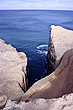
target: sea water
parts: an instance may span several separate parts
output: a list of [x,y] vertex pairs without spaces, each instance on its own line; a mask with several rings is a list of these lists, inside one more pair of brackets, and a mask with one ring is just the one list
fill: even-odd
[[17,51],[21,52],[25,52],[27,56],[28,60],[29,74],[29,81],[31,85],[36,81],[49,74],[48,72],[47,61],[46,57],[47,57],[48,46],[49,38],[49,30],[51,25],[58,25],[68,29],[73,30],[73,11],[69,11],[49,10],[7,10],[9,11],[4,10],[2,11],[1,9],[0,14],[0,38],[4,40],[7,44],[10,44],[17,49]]

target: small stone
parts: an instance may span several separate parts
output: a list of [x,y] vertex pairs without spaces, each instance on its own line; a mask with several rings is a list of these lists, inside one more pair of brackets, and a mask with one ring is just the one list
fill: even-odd
[[0,95],[0,109],[3,109],[5,107],[7,100],[7,99],[6,95]]

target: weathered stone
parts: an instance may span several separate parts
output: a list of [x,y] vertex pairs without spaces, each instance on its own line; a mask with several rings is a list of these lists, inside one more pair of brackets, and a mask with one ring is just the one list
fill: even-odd
[[9,100],[8,102],[7,100],[7,103],[4,109],[2,110],[73,110],[73,92],[72,94],[66,95],[62,96],[64,97],[59,98],[55,99],[57,98],[53,99],[46,99],[48,100],[42,99],[36,99],[27,103],[23,102],[21,102],[18,104],[15,102]]
[[4,108],[6,104],[7,100],[7,97],[4,95],[0,95],[0,110]]
[[66,52],[68,50],[73,48],[73,31],[65,29],[59,26],[56,26],[52,25],[50,29],[49,44],[48,49],[48,53],[47,57],[48,61],[48,65],[51,72],[52,71],[56,69],[56,68],[59,64],[61,58],[65,51]]
[[26,91],[27,89],[26,77],[25,77],[27,73],[26,69],[27,67],[27,58],[25,54],[26,53],[18,52],[17,52],[15,48],[14,48],[10,45],[4,44],[6,43],[2,40],[0,40],[0,94],[2,94],[6,95],[7,99],[13,100],[17,100],[19,101],[24,94],[23,90]]
[[55,71],[46,77],[40,80],[33,84],[33,86],[25,93],[23,99],[21,100],[25,101],[28,101],[32,99],[39,98],[46,98],[44,99],[53,98],[57,98],[62,96],[63,95],[68,94],[73,92],[73,49],[71,50],[67,50],[69,51],[65,52],[61,59],[60,65],[59,65]]

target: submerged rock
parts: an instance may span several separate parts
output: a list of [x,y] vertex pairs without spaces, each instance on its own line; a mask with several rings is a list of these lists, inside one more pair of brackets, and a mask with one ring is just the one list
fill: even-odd
[[[27,89],[27,84],[28,86],[27,82],[28,84],[28,79],[26,79],[27,73],[26,69],[27,67],[27,58],[25,54],[26,53],[18,52],[17,52],[15,48],[14,49],[11,45],[7,45],[4,41],[0,39],[0,94],[4,95],[8,98],[7,99],[13,100],[17,100],[18,101],[22,99],[20,98],[24,95],[24,91],[28,90]],[[1,106],[1,101],[0,104]]]
[[56,26],[52,25],[50,29],[49,44],[48,49],[48,53],[47,57],[48,61],[48,64],[50,71],[54,71],[58,65],[59,65],[60,61],[61,58],[65,51],[66,52],[68,50],[73,48],[73,31],[65,29],[59,26]]
[[39,98],[43,98],[47,99],[52,98],[57,98],[62,96],[66,94],[72,93],[73,91],[73,49],[66,51],[62,57],[60,63],[60,64],[54,72],[42,79],[33,84],[32,88],[31,86],[30,88],[24,95],[23,99],[21,100],[25,101],[28,101],[32,99]]

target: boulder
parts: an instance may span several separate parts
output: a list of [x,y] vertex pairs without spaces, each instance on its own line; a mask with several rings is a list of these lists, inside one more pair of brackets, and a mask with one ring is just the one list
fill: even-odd
[[27,89],[27,84],[28,86],[27,81],[28,83],[27,79],[28,80],[26,76],[27,76],[27,58],[25,54],[26,53],[18,52],[17,52],[15,48],[10,45],[7,45],[4,41],[0,39],[0,94],[1,94],[7,97],[7,99],[13,100],[17,100],[17,101],[21,100],[21,98],[24,94],[24,93]]
[[72,93],[73,91],[73,49],[66,51],[62,57],[59,65],[55,71],[49,75],[33,84],[32,88],[31,86],[30,89],[24,94],[24,98],[23,96],[22,100],[27,102],[28,101],[32,99],[32,100],[36,98],[43,98],[47,99],[52,98],[57,98],[62,96],[66,94]]
[[50,29],[49,44],[48,49],[48,53],[47,57],[48,61],[48,65],[51,72],[55,70],[57,67],[59,65],[60,61],[61,58],[65,51],[66,52],[68,50],[73,48],[73,31],[65,29],[59,26],[56,26],[52,25]]

